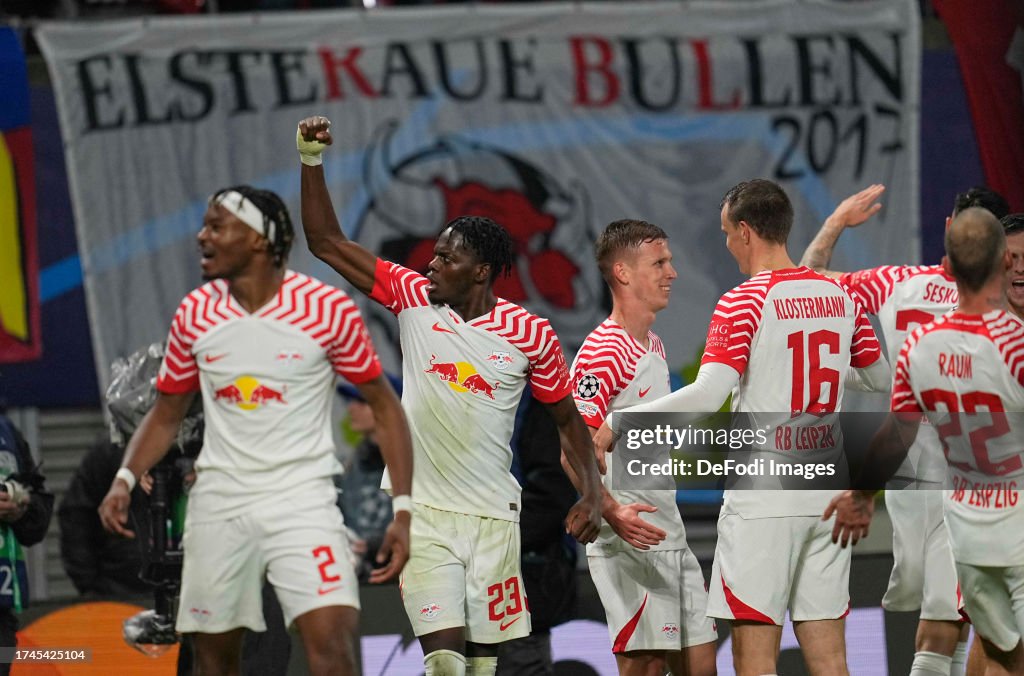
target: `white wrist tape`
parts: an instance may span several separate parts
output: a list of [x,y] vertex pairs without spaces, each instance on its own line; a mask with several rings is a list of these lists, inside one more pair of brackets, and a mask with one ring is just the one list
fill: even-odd
[[296,146],[300,156],[300,161],[307,166],[318,166],[322,164],[322,154],[326,145],[317,140],[308,141],[303,138],[300,129],[297,129],[296,138]]
[[411,515],[412,509],[412,501],[410,495],[398,495],[393,497],[392,504],[393,512],[396,513],[402,511],[409,512]]
[[127,485],[129,493],[133,490],[137,483],[137,480],[133,472],[126,467],[121,467],[117,472],[114,479],[120,479]]

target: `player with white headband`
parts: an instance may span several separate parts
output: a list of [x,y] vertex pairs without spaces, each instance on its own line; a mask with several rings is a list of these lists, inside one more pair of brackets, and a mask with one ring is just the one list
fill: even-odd
[[205,283],[183,299],[170,328],[167,351],[157,382],[158,398],[127,446],[125,458],[99,511],[106,529],[127,536],[127,509],[135,482],[167,453],[195,394],[201,392],[205,419],[204,440],[185,523],[182,586],[176,630],[194,634],[199,673],[238,673],[244,630],[265,631],[260,594],[265,577],[275,589],[287,623],[301,633],[311,674],[357,674],[354,640],[357,634],[359,591],[332,479],[341,469],[333,453],[331,413],[336,375],[354,383],[380,423],[379,443],[393,480],[395,518],[387,530],[370,582],[382,582],[398,575],[409,557],[412,457],[410,436],[402,408],[383,371],[356,306],[344,292],[285,267],[294,231],[285,205],[275,193],[246,186],[223,189],[212,196],[197,237]]

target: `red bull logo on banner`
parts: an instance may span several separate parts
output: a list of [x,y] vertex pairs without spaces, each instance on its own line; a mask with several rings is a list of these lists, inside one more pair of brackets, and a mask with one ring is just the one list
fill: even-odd
[[485,396],[493,400],[493,393],[501,384],[497,381],[491,383],[478,373],[473,365],[467,362],[436,362],[436,355],[432,355],[429,364],[429,368],[425,369],[425,373],[434,374],[443,381],[447,382],[452,390],[462,393],[468,392]]
[[272,402],[283,404],[289,403],[284,399],[284,394],[287,390],[286,386],[281,386],[277,389],[251,376],[244,376],[214,391],[214,401],[230,405],[234,405],[243,410],[254,410]]

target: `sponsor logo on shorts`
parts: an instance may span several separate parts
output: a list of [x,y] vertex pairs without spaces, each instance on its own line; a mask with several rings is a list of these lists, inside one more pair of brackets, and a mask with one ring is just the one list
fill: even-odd
[[499,630],[503,632],[509,628],[513,624],[520,619],[521,619],[522,615],[521,614],[506,622],[501,622],[499,626]]
[[441,605],[432,602],[422,606],[419,612],[420,619],[429,621],[435,619],[442,611]]
[[679,628],[677,624],[673,623],[665,623],[661,630],[664,635],[669,638],[672,639],[676,638],[679,634]]
[[338,584],[337,585],[327,586],[321,586],[318,590],[318,595],[325,595],[342,588],[342,585]]
[[212,615],[211,611],[204,608],[191,607],[189,610],[190,615],[195,619],[200,622],[204,622],[209,619]]

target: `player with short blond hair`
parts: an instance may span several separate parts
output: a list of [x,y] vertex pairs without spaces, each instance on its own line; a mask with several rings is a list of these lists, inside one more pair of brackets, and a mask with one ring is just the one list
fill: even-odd
[[[590,572],[604,606],[619,673],[624,676],[671,672],[696,676],[715,674],[717,630],[713,621],[706,617],[707,591],[699,563],[687,544],[685,531],[676,501],[674,484],[670,479],[664,490],[612,489],[611,472],[605,471],[605,522],[597,541],[587,546]],[[608,225],[596,241],[596,259],[613,297],[612,314],[587,336],[573,363],[574,400],[587,425],[596,432],[609,412],[667,395],[671,390],[663,343],[651,329],[657,313],[667,308],[672,282],[677,278],[666,233],[658,226],[639,220],[619,220]]]

